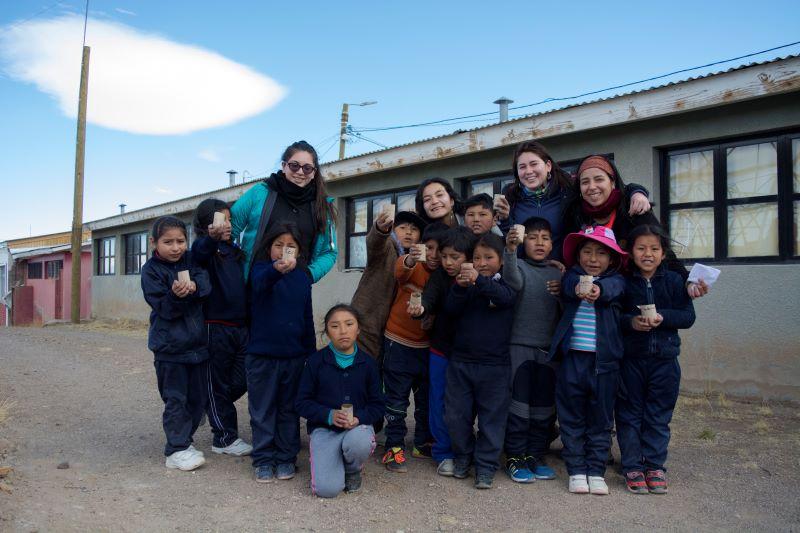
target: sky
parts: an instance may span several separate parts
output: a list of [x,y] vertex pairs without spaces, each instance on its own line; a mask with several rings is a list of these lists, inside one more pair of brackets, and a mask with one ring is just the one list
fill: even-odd
[[[356,129],[406,125],[498,111],[492,102],[503,95],[514,100],[512,107],[597,90],[800,41],[800,2],[765,0],[757,3],[677,0],[668,3],[618,2],[445,1],[439,2],[293,2],[173,0],[90,0],[86,44],[91,47],[86,145],[84,222],[118,214],[122,202],[129,211],[228,186],[228,169],[250,178],[264,176],[279,168],[281,151],[290,143],[304,138],[316,147],[325,163],[338,157],[338,135],[342,103],[377,101],[374,105],[350,108],[350,124]],[[0,216],[0,240],[65,231],[71,228],[77,109],[83,30],[84,1],[0,0],[0,194],[5,201]],[[495,113],[466,122],[360,133],[368,139],[351,136],[346,148],[348,156],[496,122]],[[511,116],[531,113],[800,52],[800,44],[753,57],[579,99],[534,106],[511,112]]]

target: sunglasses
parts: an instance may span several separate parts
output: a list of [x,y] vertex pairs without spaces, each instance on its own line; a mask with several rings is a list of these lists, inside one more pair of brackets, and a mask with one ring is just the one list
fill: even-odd
[[296,173],[302,169],[303,174],[307,176],[312,174],[315,172],[316,168],[310,164],[306,164],[302,165],[295,161],[289,161],[291,162],[285,163],[291,171]]

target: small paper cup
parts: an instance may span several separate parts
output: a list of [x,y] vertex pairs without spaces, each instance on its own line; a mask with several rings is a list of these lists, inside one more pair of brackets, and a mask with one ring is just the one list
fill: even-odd
[[226,221],[225,213],[217,211],[214,213],[212,226],[216,227],[220,227],[224,225]]
[[419,251],[419,255],[418,262],[425,262],[426,260],[426,248],[425,244],[420,243],[413,246]]
[[589,294],[592,290],[593,280],[593,276],[589,275],[581,275],[579,282],[579,292],[582,294]]
[[285,261],[296,257],[296,249],[292,247],[284,247],[283,250],[282,255],[282,259]]
[[653,319],[657,319],[657,312],[655,304],[646,304],[644,305],[640,305],[638,306],[641,312],[641,316],[644,318]]
[[516,234],[516,238],[518,243],[522,243],[524,239],[525,233],[525,226],[521,224],[514,224],[513,228]]
[[341,411],[342,411],[347,415],[349,423],[352,423],[354,418],[354,409],[352,404],[343,404],[341,407]]
[[183,282],[187,282],[191,281],[190,274],[188,270],[182,270],[177,273],[177,275],[178,281]]
[[418,292],[415,292],[410,295],[410,299],[409,301],[410,305],[414,306],[418,306],[421,305],[422,301],[422,294]]
[[464,262],[466,263],[462,263],[460,267],[460,271],[463,272],[466,270],[470,270],[474,269],[474,267],[473,263],[469,262]]
[[494,194],[493,199],[493,203],[494,207],[497,207],[501,200],[505,200],[505,195],[503,194]]
[[394,220],[396,211],[396,205],[394,204],[384,204],[383,209],[382,207],[382,212],[386,214],[390,220]]

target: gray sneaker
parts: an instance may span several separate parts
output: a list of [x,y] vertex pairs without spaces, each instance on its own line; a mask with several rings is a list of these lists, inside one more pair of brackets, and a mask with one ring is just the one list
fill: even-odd
[[350,473],[345,473],[345,493],[352,493],[357,492],[361,489],[362,483],[362,476],[360,471]]
[[474,488],[483,490],[492,488],[493,476],[488,475],[484,474],[478,474],[477,473]]
[[284,463],[282,464],[278,464],[276,470],[276,476],[278,480],[287,480],[291,479],[295,476],[296,468],[294,464],[290,463]]
[[454,477],[455,465],[454,460],[450,458],[442,460],[439,464],[437,468],[437,474],[442,476],[449,477]]

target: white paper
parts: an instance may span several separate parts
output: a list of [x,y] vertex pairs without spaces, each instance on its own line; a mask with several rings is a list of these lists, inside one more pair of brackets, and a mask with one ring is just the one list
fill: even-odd
[[717,280],[721,271],[715,268],[698,263],[695,263],[690,271],[688,279],[689,282],[698,283],[701,278],[710,288]]

